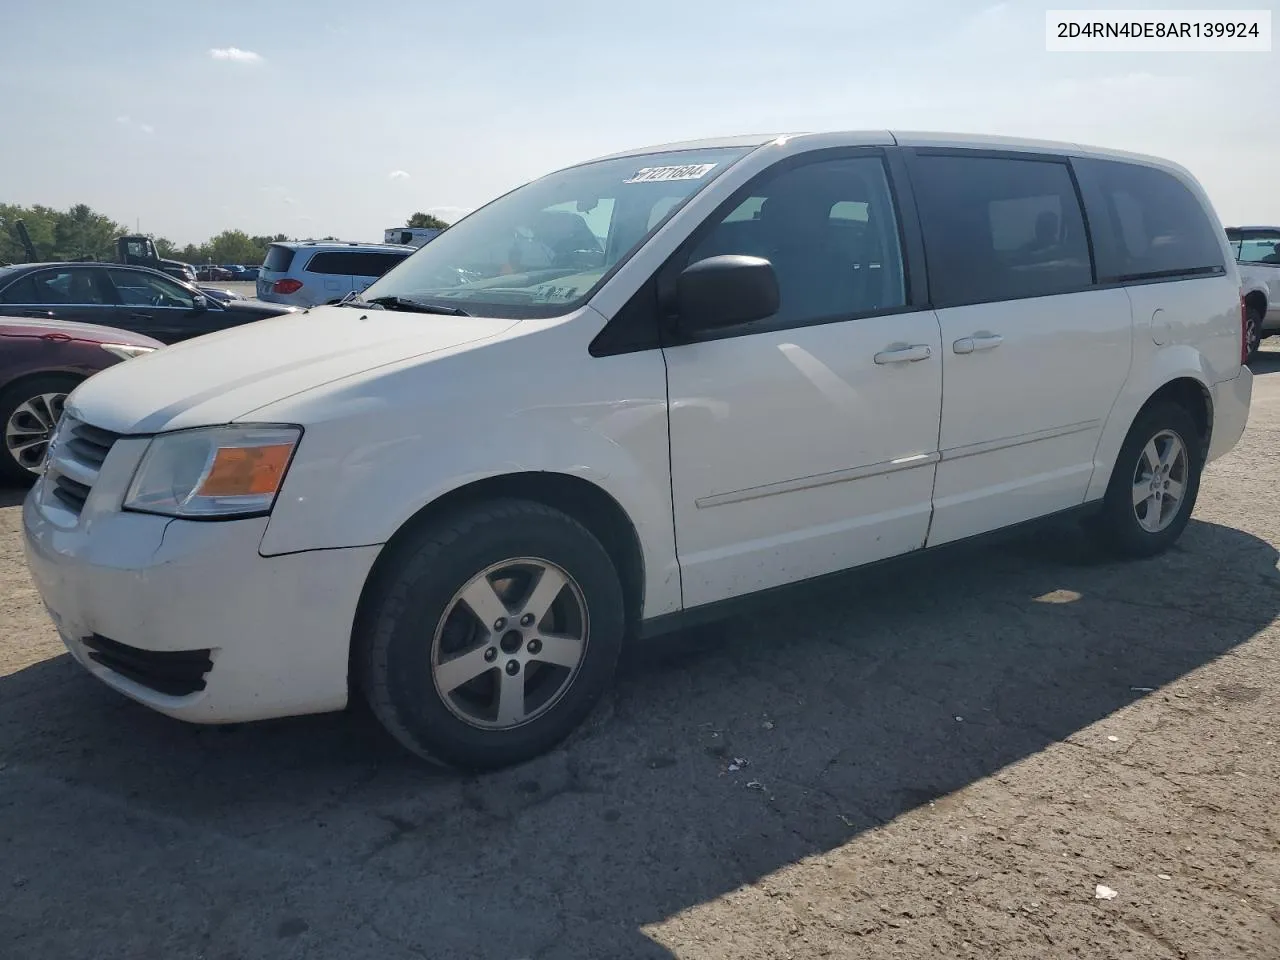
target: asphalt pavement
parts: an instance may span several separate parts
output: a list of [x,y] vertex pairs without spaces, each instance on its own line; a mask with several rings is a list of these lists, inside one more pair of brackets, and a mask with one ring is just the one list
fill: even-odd
[[1280,958],[1280,497],[1280,351],[1258,361],[1253,413],[1242,446],[1207,472],[1195,517],[1177,548],[1159,559],[1123,564],[1100,558],[1072,527],[881,569],[762,615],[634,651],[615,692],[566,747],[523,768],[475,779],[426,770],[394,746],[362,711],[228,728],[192,727],[149,712],[87,677],[63,651],[24,570],[18,536],[20,491],[0,492],[0,958],[310,960],[905,957]]

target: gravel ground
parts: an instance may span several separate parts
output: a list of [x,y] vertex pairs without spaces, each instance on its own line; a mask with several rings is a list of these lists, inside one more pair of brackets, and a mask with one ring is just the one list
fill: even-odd
[[190,727],[146,711],[87,678],[62,651],[24,571],[18,537],[19,493],[0,494],[0,957],[173,959],[632,958],[1280,958],[1280,570],[1280,456],[1280,352],[1259,361],[1252,421],[1240,448],[1208,471],[1196,516],[1177,549],[1158,560],[1120,565],[1097,558],[1073,531],[944,555],[864,576],[823,596],[636,653],[615,695],[567,747],[524,768],[474,780],[423,770],[393,747],[361,712],[224,729]]

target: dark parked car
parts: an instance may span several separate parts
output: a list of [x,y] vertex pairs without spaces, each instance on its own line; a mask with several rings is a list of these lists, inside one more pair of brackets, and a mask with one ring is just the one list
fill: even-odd
[[196,269],[197,280],[202,281],[224,281],[232,279],[233,275],[231,271],[222,266],[210,264],[199,265]]
[[244,296],[232,290],[220,287],[214,284],[196,283],[197,289],[211,298],[223,303],[234,300],[241,300],[246,299]]
[[59,417],[66,397],[80,382],[104,368],[164,346],[159,341],[132,332],[103,326],[60,321],[0,316],[0,420],[4,442],[0,449],[0,480],[7,482],[31,481],[41,466],[52,430]]
[[288,312],[295,308],[248,299],[220,302],[191,285],[149,268],[95,263],[47,263],[0,267],[0,314],[103,324],[142,333],[165,343],[172,343]]

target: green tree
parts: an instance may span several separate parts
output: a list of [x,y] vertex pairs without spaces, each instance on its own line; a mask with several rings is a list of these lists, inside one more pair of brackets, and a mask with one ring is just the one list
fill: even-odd
[[431,214],[419,211],[411,215],[406,223],[406,227],[411,228],[429,228],[443,230],[448,228],[449,224],[437,217]]
[[240,230],[227,230],[214,237],[206,244],[208,255],[215,264],[260,262],[264,255],[263,249],[246,233]]
[[54,253],[57,259],[112,259],[114,255],[114,239],[126,231],[124,227],[104,215],[97,213],[85,204],[76,204],[63,215],[58,216],[54,232],[55,246]]

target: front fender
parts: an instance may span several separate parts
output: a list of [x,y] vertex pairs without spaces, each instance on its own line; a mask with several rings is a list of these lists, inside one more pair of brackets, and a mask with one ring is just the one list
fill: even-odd
[[1120,449],[1139,411],[1154,394],[1167,384],[1179,379],[1192,379],[1203,389],[1209,405],[1209,424],[1213,424],[1212,392],[1210,388],[1213,382],[1212,371],[1203,355],[1193,347],[1185,344],[1176,344],[1158,348],[1150,358],[1132,366],[1134,374],[1115,401],[1095,453],[1093,474],[1085,498],[1086,502],[1104,497]]
[[551,331],[530,337],[518,337],[486,347],[483,363],[466,353],[341,388],[300,409],[284,410],[270,418],[306,423],[305,432],[261,544],[263,555],[386,543],[402,525],[437,498],[472,482],[505,474],[539,472],[565,474],[593,483],[611,496],[627,514],[638,532],[646,571],[645,617],[680,609],[670,493],[665,367],[657,350],[593,359],[585,352],[542,364]]

